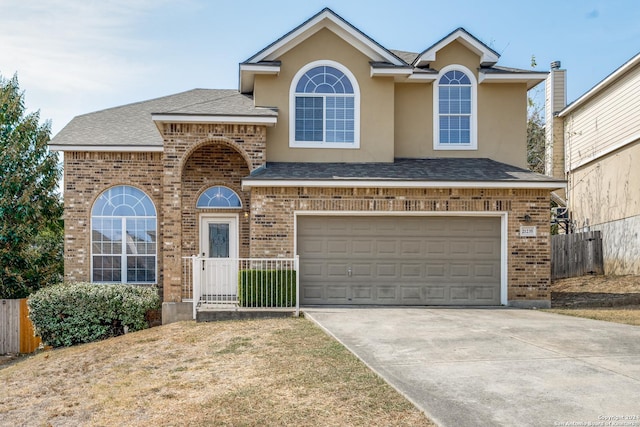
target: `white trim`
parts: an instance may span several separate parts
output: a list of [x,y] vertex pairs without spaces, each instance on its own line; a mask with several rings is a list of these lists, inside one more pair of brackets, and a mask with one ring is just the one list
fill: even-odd
[[370,77],[383,76],[403,76],[408,77],[413,74],[413,70],[406,68],[382,68],[370,66]]
[[412,75],[408,76],[409,81],[410,80],[423,81],[434,81],[438,79],[439,75],[434,73],[418,73],[414,72]]
[[[329,60],[318,60],[309,63],[298,70],[291,82],[289,93],[289,148],[296,148],[350,149],[360,149],[360,93],[358,81],[353,73],[345,66],[335,61]],[[330,66],[342,72],[349,79],[354,91],[354,143],[342,142],[320,142],[316,141],[304,142],[295,140],[295,113],[296,87],[299,80],[305,73],[311,69],[320,66]],[[326,120],[324,119],[323,126],[326,126]]]
[[619,78],[624,74],[640,63],[640,53],[639,53],[620,67],[591,89],[562,110],[558,115],[560,117],[564,117],[581,106],[594,96],[596,96],[599,92]]
[[389,62],[395,65],[405,65],[402,61],[390,52],[380,46],[351,25],[339,17],[329,9],[325,9],[320,13],[273,44],[247,60],[245,63],[262,61],[276,59],[288,51],[293,48],[318,31],[327,27],[364,54],[374,60]]
[[211,222],[220,223],[226,223],[230,225],[229,236],[229,258],[239,259],[239,214],[219,213],[210,213],[198,213],[198,219],[199,229],[198,233],[199,239],[199,254],[203,254],[207,251],[204,245],[204,241],[208,239],[205,234],[206,229],[205,225]]
[[[89,210],[89,218],[90,222],[89,231],[90,248],[89,252],[90,268],[90,283],[99,285],[110,284],[152,285],[158,284],[158,278],[160,273],[158,267],[158,261],[161,243],[158,238],[158,231],[160,224],[158,218],[158,210],[152,198],[143,190],[136,185],[124,184],[109,187],[100,192],[98,196],[93,201]],[[155,261],[154,270],[155,268],[155,281],[151,282],[134,282],[122,281],[122,278],[127,277],[127,263],[129,255],[133,256],[137,254],[127,254],[126,227],[127,219],[155,219],[156,242]],[[98,282],[94,281],[94,276],[93,263],[94,259],[93,242],[93,226],[94,218],[118,218],[121,220],[122,240],[121,242],[122,250],[121,254],[97,254],[95,255],[116,256],[120,256],[121,260],[121,281],[117,282]],[[155,216],[117,216],[93,215],[93,208],[100,197],[106,192],[113,188],[120,187],[131,187],[142,192],[150,201],[155,211]],[[146,256],[151,254],[138,254]]]
[[293,179],[287,180],[258,180],[246,179],[242,181],[242,187],[243,191],[254,187],[307,187],[346,188],[462,188],[523,189],[557,189],[566,188],[566,182],[530,181],[471,181],[467,182],[463,181],[416,181],[384,180],[377,181],[368,179],[360,180],[356,179],[314,180],[297,180]]
[[[477,81],[474,73],[463,65],[456,64],[452,64],[441,69],[433,86],[433,150],[440,151],[450,150],[454,151],[467,150],[477,150],[478,139],[477,136]],[[471,81],[471,104],[470,127],[470,144],[444,144],[440,143],[439,126],[440,111],[439,106],[439,80],[443,75],[452,70],[463,71]]]
[[133,146],[129,145],[125,146],[116,146],[94,145],[63,145],[52,144],[48,147],[52,151],[80,151],[103,152],[163,152],[163,146]]
[[240,72],[248,72],[256,74],[276,75],[280,73],[280,65],[253,64],[246,64],[242,63],[240,66]]
[[303,211],[297,210],[293,212],[294,214],[294,254],[298,254],[297,241],[298,239],[297,232],[298,216],[349,216],[353,217],[372,216],[398,216],[443,217],[498,217],[501,219],[500,234],[500,303],[506,307],[508,304],[508,240],[508,212],[504,211],[495,212],[479,211],[472,211],[468,212],[464,211],[440,212],[433,211],[429,212],[384,211]]
[[152,114],[152,120],[156,122],[187,123],[221,123],[242,124],[275,125],[277,122],[277,116],[238,116],[232,115],[226,116],[222,115],[218,116],[206,115],[191,115],[169,114]]
[[494,73],[487,73],[480,70],[478,82],[479,84],[488,83],[527,83],[527,89],[531,89],[546,79],[547,73],[543,76],[539,73],[516,73],[512,74]]
[[613,152],[622,148],[627,145],[635,142],[640,140],[640,132],[634,135],[613,145],[612,145],[601,151],[599,151],[594,155],[581,159],[575,163],[575,165],[570,164],[568,170],[565,170],[565,172],[572,172],[577,169],[589,163],[596,161],[601,158]]
[[481,65],[493,65],[498,62],[499,56],[473,37],[461,29],[458,29],[419,56],[414,62],[414,66],[418,67],[435,61],[437,52],[457,39],[462,44],[480,56],[480,61]]

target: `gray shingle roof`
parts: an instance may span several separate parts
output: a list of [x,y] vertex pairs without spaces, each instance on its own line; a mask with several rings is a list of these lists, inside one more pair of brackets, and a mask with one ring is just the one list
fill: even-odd
[[429,158],[427,159],[396,159],[391,163],[303,163],[269,162],[266,167],[256,171],[248,178],[252,180],[368,180],[441,181],[457,182],[462,181],[478,182],[482,181],[501,182],[518,182],[565,183],[556,179],[517,167],[485,158]]
[[103,146],[162,147],[163,143],[162,138],[152,119],[151,114],[250,116],[277,116],[277,112],[271,109],[254,107],[253,98],[232,89],[194,89],[189,91],[154,99],[117,107],[77,116],[52,139],[49,145],[60,146]]

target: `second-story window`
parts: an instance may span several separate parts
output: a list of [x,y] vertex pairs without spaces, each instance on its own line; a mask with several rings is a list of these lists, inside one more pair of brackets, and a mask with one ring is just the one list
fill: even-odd
[[458,66],[454,68],[448,67],[441,71],[434,93],[434,149],[441,150],[477,149],[476,122],[476,93],[475,78],[471,72]]
[[359,144],[359,97],[354,78],[347,75],[348,71],[336,63],[314,63],[299,72],[293,82],[291,111],[292,115],[291,138],[290,146],[295,147],[324,148],[357,148]]

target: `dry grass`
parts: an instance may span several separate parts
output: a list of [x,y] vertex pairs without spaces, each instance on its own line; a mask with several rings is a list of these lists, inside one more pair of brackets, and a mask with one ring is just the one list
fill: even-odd
[[103,426],[186,426],[232,425],[239,426],[289,425],[358,426],[380,425],[391,426],[409,425],[432,426],[425,416],[345,349],[304,318],[204,323],[183,322],[155,328],[96,343],[41,353],[0,369],[0,426],[75,426],[80,425]]
[[595,276],[588,275],[584,276],[558,280],[553,282],[551,288],[551,292],[581,292],[604,293],[640,293],[640,276],[631,275],[623,276]]
[[[551,292],[568,293],[633,294],[640,293],[640,276],[629,275],[627,276],[585,276],[559,280],[553,283],[551,287]],[[633,325],[640,326],[640,305],[623,305],[625,306],[611,307],[579,308],[553,308],[547,311],[562,314]]]
[[616,307],[588,308],[582,309],[549,309],[545,311],[561,314],[592,319],[640,326],[640,306],[636,305],[628,305],[630,306]]

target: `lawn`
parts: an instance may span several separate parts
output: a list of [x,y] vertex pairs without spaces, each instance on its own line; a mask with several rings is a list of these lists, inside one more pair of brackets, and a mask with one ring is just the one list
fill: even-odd
[[182,322],[154,328],[91,344],[43,352],[0,369],[0,425],[21,426],[41,425],[46,426],[86,425],[105,426],[201,426],[222,425],[245,426],[285,425],[358,426],[382,425],[389,426],[433,426],[424,415],[344,348],[309,321],[302,318],[202,323]]
[[640,326],[640,305],[635,304],[623,305],[616,305],[614,298],[607,298],[607,294],[616,295],[640,295],[640,276],[629,275],[625,276],[583,276],[555,281],[551,287],[552,295],[568,295],[572,298],[579,299],[581,295],[597,295],[602,302],[600,307],[588,307],[566,308],[554,307],[552,301],[552,309],[546,311],[561,314]]

